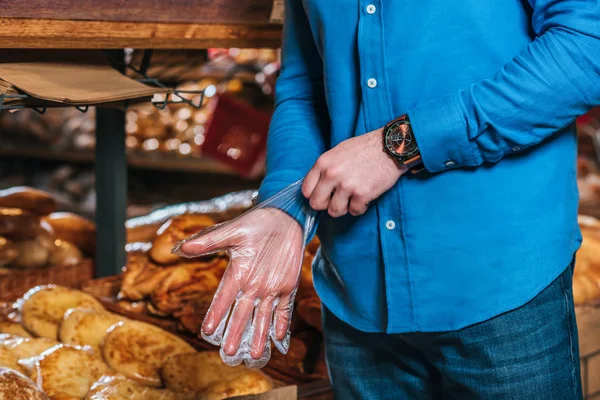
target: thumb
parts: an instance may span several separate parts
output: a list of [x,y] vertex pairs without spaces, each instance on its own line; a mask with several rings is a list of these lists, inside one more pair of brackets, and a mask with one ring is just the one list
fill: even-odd
[[235,232],[231,224],[218,224],[205,229],[185,239],[174,246],[171,253],[184,257],[197,257],[208,254],[226,250],[230,247],[232,238]]

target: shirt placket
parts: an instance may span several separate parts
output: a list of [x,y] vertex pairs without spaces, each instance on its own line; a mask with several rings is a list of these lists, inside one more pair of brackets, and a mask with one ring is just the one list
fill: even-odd
[[[383,268],[387,306],[387,331],[409,328],[414,328],[414,315],[412,287],[410,281],[402,229],[402,212],[399,189],[394,188],[382,196],[377,205],[379,230],[381,241],[383,257]],[[365,120],[368,131],[380,128],[392,119],[390,102],[388,96],[389,90],[385,72],[383,10],[382,0],[362,0],[360,4],[358,44]]]

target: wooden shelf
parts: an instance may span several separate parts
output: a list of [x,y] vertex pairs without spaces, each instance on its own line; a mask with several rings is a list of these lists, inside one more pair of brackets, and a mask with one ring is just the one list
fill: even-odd
[[199,49],[215,47],[265,47],[276,48],[280,46],[281,26],[273,25],[211,24],[133,22],[91,21],[35,19],[0,18],[0,39],[2,48],[93,49],[149,48],[176,49]]
[[[139,154],[133,153],[127,155],[128,161],[128,166],[131,168],[157,170],[163,170],[200,173],[208,173],[220,175],[237,175],[231,169],[207,158],[169,156],[162,154]],[[0,157],[12,157],[69,162],[77,163],[90,164],[94,164],[94,154],[89,151],[65,150],[56,151],[34,147],[0,147]]]
[[127,22],[153,22],[203,24],[237,24],[256,25],[267,24],[269,19],[274,0],[120,0],[13,0],[11,1],[2,1],[2,16],[13,18],[51,19],[62,20],[85,20]]

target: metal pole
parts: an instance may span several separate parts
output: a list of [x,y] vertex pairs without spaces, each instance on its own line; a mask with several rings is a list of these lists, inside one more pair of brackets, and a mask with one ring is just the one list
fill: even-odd
[[[103,108],[96,108],[96,148],[95,153],[96,197],[97,248],[96,253],[96,276],[103,277],[118,274],[125,263],[125,229],[127,194],[127,164],[125,140],[125,114],[122,110]],[[112,52],[111,56],[117,60],[124,61],[124,52],[119,50]]]

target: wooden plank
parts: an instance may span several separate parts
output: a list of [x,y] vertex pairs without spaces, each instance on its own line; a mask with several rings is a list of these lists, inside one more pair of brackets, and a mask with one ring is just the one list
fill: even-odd
[[197,49],[215,47],[267,47],[276,48],[280,46],[280,27],[273,25],[252,26],[246,25],[182,24],[120,22],[85,21],[50,20],[46,19],[22,19],[0,18],[0,48],[65,48],[90,49],[99,48],[106,49],[131,47],[136,48]]
[[43,19],[112,21],[139,22],[194,23],[227,24],[264,24],[268,22],[274,0],[126,0],[0,0],[0,7],[3,17]]

